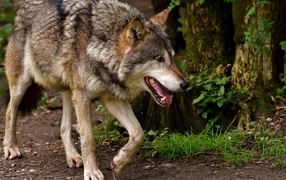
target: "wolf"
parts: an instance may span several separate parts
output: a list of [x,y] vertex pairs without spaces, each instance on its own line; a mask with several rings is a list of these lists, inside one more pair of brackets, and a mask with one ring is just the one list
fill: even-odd
[[[3,142],[5,159],[12,159],[22,157],[17,141],[16,132],[17,117],[35,104],[43,88],[60,90],[62,94],[63,104],[63,114],[60,129],[62,140],[66,154],[67,163],[69,167],[79,167],[84,166],[84,180],[103,180],[104,176],[98,167],[96,157],[96,146],[93,138],[91,116],[91,104],[93,99],[99,99],[105,107],[127,130],[129,134],[129,141],[117,154],[111,163],[111,167],[115,179],[119,176],[121,171],[133,160],[143,141],[144,133],[131,108],[130,101],[143,91],[149,92],[156,102],[162,106],[170,106],[172,102],[172,96],[170,92],[182,91],[188,87],[188,83],[173,62],[174,51],[166,30],[166,22],[169,12],[165,10],[147,19],[144,14],[130,5],[114,0],[26,0],[25,4],[20,8],[15,19],[15,25],[6,50],[5,61],[5,71],[8,81],[10,93],[10,100],[6,111],[5,134]],[[78,130],[81,144],[81,155],[76,151],[71,135],[71,123],[73,106],[76,113]]]

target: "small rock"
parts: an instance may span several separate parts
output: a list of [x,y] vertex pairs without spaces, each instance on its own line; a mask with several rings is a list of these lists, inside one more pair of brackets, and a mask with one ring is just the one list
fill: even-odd
[[34,155],[38,155],[38,152],[34,151],[33,154]]
[[147,170],[148,170],[152,167],[149,165],[146,166],[142,169]]
[[161,166],[168,168],[172,168],[174,165],[170,163],[163,163]]
[[30,153],[31,151],[31,149],[27,149],[23,151],[26,153]]

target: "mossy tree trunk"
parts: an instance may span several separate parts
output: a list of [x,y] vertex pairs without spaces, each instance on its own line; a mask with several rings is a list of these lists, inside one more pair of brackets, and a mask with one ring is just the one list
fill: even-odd
[[[232,84],[235,88],[244,92],[247,96],[238,103],[242,110],[238,115],[241,128],[246,125],[247,126],[251,118],[255,120],[263,119],[267,116],[273,113],[274,107],[269,96],[275,85],[279,80],[279,74],[283,72],[283,58],[284,54],[279,45],[280,41],[285,40],[286,36],[285,25],[285,14],[286,2],[283,0],[271,0],[270,3],[258,3],[261,1],[255,0],[241,0],[233,2],[233,17],[235,32],[236,55],[232,70]],[[247,13],[252,14],[248,17],[246,17]],[[253,8],[255,5],[255,10],[250,13]]]
[[186,52],[188,59],[189,69],[190,73],[198,73],[211,66],[215,61],[219,61],[225,65],[232,62],[232,58],[234,53],[233,28],[231,14],[231,4],[225,3],[224,0],[206,0],[203,4],[199,4],[197,0],[188,0],[186,6],[185,32],[184,30],[186,45]]

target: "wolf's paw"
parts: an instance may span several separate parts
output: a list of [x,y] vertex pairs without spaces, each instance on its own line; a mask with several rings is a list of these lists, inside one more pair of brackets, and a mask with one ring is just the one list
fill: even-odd
[[91,171],[86,169],[84,171],[84,180],[104,180],[104,177],[101,171],[97,168],[97,169]]
[[82,162],[81,156],[77,155],[79,156],[71,156],[67,157],[67,163],[70,168],[78,168],[83,166],[83,160]]
[[114,180],[118,180],[119,178],[120,172],[117,167],[118,167],[117,163],[115,163],[114,161],[110,163],[110,164],[112,171],[113,178]]
[[16,145],[12,146],[4,147],[4,158],[6,159],[10,159],[21,158],[22,156],[22,154],[19,149]]
[[114,179],[119,179],[119,177],[122,171],[127,165],[131,163],[134,158],[134,154],[127,154],[124,150],[120,150],[118,154],[115,156],[113,160],[110,164],[113,174]]
[[125,168],[126,164],[123,165],[123,164],[120,165],[114,161],[112,162],[111,162],[110,166],[111,166],[113,178],[115,180],[120,180],[122,179],[121,174],[122,170]]

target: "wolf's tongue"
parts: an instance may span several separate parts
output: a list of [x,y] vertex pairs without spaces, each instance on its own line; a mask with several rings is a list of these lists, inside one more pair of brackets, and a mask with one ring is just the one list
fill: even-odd
[[166,98],[165,101],[167,105],[171,105],[172,101],[172,97],[174,97],[167,92],[166,91],[158,81],[155,81],[156,85],[155,88],[158,94],[159,95],[164,98]]

